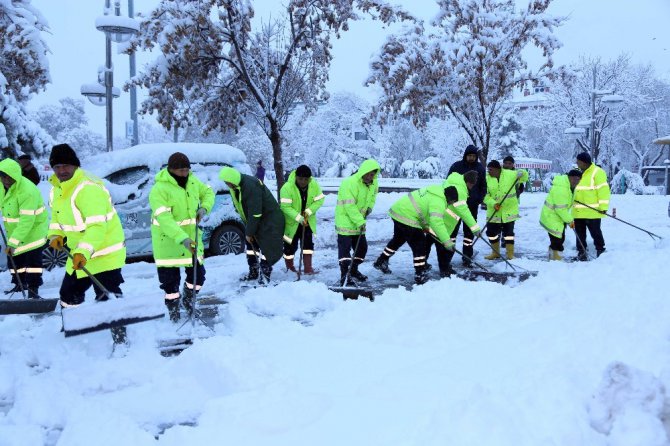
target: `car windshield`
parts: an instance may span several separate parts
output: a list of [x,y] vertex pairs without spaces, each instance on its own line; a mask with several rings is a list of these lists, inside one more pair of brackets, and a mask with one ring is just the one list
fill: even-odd
[[126,185],[135,184],[143,179],[148,175],[150,171],[149,167],[145,166],[136,166],[117,171],[105,177],[110,183],[118,185]]

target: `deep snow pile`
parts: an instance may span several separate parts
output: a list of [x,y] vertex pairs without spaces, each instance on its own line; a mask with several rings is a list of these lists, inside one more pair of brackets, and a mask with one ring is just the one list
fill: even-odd
[[[386,290],[373,304],[366,300],[344,302],[323,283],[335,282],[337,258],[332,218],[335,196],[329,195],[320,216],[326,219],[319,228],[315,265],[323,271],[314,279],[297,282],[278,264],[273,277],[287,280],[272,288],[251,290],[236,296],[237,280],[246,268],[244,256],[208,258],[205,291],[230,299],[213,336],[198,341],[176,358],[162,358],[154,347],[157,339],[174,335],[174,326],[165,321],[140,324],[128,328],[133,344],[125,357],[111,358],[109,332],[63,339],[58,315],[41,318],[14,316],[0,318],[0,445],[164,444],[381,445],[657,445],[669,444],[667,388],[670,384],[670,301],[667,290],[669,242],[654,243],[646,234],[607,218],[603,223],[608,252],[589,263],[560,263],[520,258],[515,264],[540,271],[538,276],[515,286],[438,278],[418,288]],[[618,216],[670,239],[666,196],[613,196]],[[545,194],[523,194],[516,250],[528,254],[546,254],[547,238],[537,222]],[[371,244],[364,270],[375,283],[382,277],[370,265],[390,236],[393,224],[383,214],[400,194],[381,195],[368,226]],[[135,263],[124,268],[126,296],[148,293],[162,299],[153,264]],[[406,246],[390,261],[394,273],[411,279],[411,254]],[[45,274],[44,295],[56,296],[62,271]],[[569,232],[566,255],[574,254],[574,236]],[[478,259],[488,251],[478,242]],[[4,271],[0,279],[6,285],[10,277]]]

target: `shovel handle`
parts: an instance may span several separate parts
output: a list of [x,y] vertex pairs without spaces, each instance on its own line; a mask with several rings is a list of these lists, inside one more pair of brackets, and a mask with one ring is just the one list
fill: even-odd
[[[85,272],[85,273],[97,287],[103,291],[108,298],[112,295],[116,297],[113,293],[109,292],[95,276],[83,265],[81,269]],[[74,261],[74,257],[73,256],[68,248],[64,246],[62,249],[64,250],[69,258]]]

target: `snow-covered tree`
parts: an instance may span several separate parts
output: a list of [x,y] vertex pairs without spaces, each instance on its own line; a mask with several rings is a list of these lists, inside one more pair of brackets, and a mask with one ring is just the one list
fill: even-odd
[[[379,0],[289,0],[283,16],[264,23],[259,31],[252,29],[253,9],[249,0],[161,0],[158,6],[142,23],[141,35],[134,40],[131,51],[140,47],[160,52],[157,60],[135,79],[133,83],[148,88],[149,98],[142,104],[141,113],[157,112],[160,123],[169,129],[176,121],[179,125],[195,123],[202,125],[205,131],[235,129],[251,118],[262,128],[272,144],[275,172],[283,172],[282,131],[296,102],[302,102],[308,111],[313,109],[317,101],[327,99],[325,85],[331,60],[331,38],[347,30],[350,22],[359,18],[358,11],[369,14],[385,23],[409,16]],[[283,182],[280,175],[278,186]]]
[[519,121],[515,112],[512,108],[504,113],[496,130],[495,137],[495,149],[491,151],[491,158],[500,160],[506,156],[510,155],[516,158],[529,156],[522,126]]
[[44,89],[50,81],[47,57],[48,48],[40,33],[48,30],[47,23],[37,9],[32,6],[30,0],[0,0],[0,129],[0,147],[6,156],[14,156],[19,152],[38,154],[45,152],[50,142],[49,138],[31,118],[24,106],[34,94]]
[[[545,12],[552,0],[531,0],[526,10],[516,10],[515,0],[437,0],[439,13],[432,23],[432,28],[426,29],[422,23],[406,28],[402,33],[389,36],[372,62],[370,75],[366,83],[377,85],[384,91],[377,109],[381,115],[396,114],[411,117],[417,125],[423,125],[430,116],[443,117],[450,113],[468,135],[472,143],[482,149],[484,158],[488,157],[494,123],[503,105],[515,88],[530,80],[537,81],[553,73],[552,54],[560,46],[553,34],[554,28],[560,25],[564,19],[550,16]],[[524,54],[529,46],[536,46],[542,53],[542,64],[536,72],[529,71]]]
[[384,127],[379,142],[380,151],[379,158],[385,171],[392,176],[407,176],[408,172],[412,170],[406,165],[404,169],[402,167],[406,161],[413,161],[422,160],[431,155],[430,143],[423,131],[415,126],[408,118],[398,118],[390,120]]

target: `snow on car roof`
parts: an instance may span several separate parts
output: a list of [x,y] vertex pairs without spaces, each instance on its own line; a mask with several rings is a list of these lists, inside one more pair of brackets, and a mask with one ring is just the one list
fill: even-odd
[[165,166],[170,155],[175,152],[181,152],[186,154],[192,163],[206,163],[227,164],[239,169],[242,173],[251,174],[251,170],[247,163],[246,155],[240,150],[227,144],[199,143],[156,143],[154,144],[141,144],[125,149],[95,155],[82,160],[82,167],[87,170],[102,178],[119,170],[136,166],[146,165],[154,172]]

